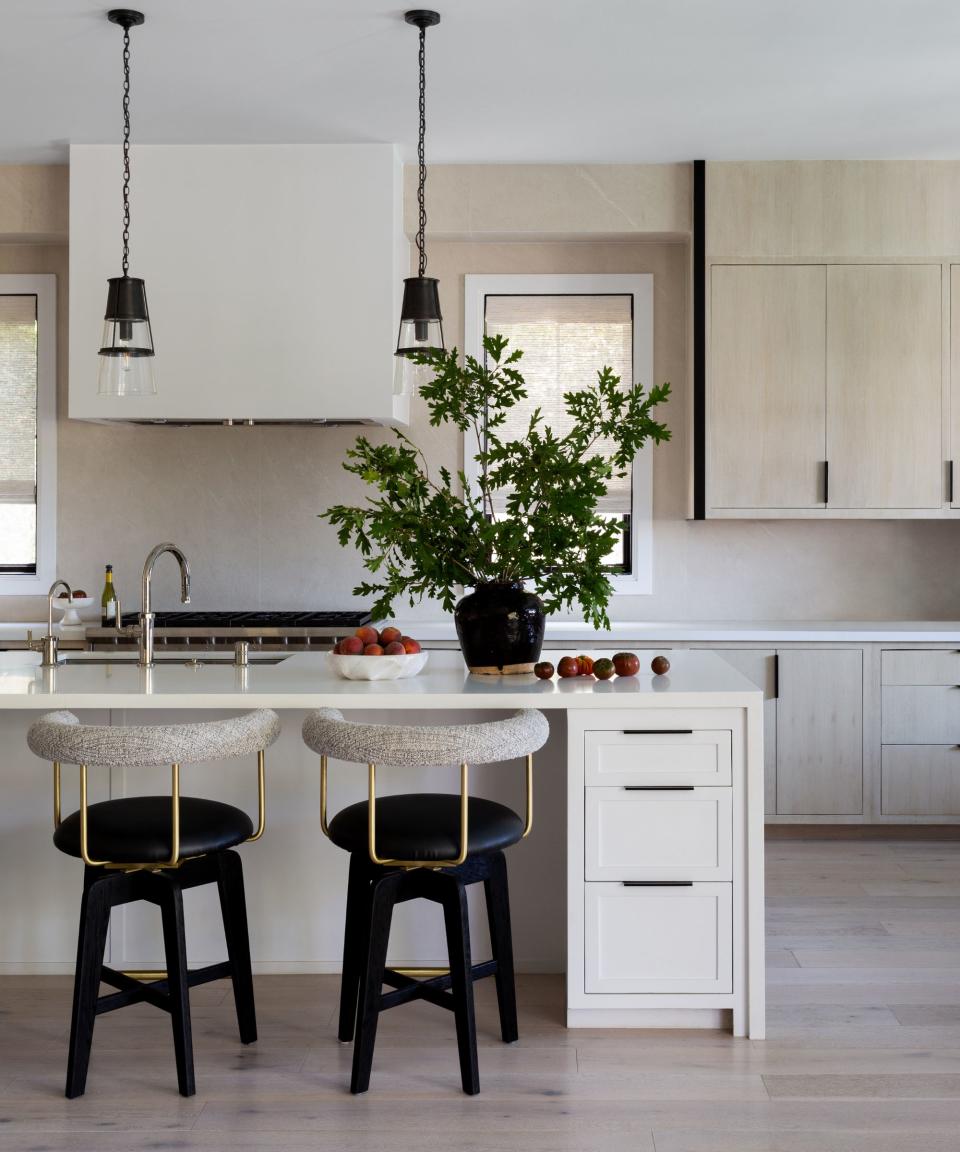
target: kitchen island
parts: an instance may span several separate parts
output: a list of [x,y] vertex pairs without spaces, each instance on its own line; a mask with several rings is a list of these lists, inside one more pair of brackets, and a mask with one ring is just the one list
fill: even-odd
[[[639,677],[604,681],[469,676],[458,653],[434,652],[424,672],[412,679],[375,683],[340,680],[323,654],[300,654],[239,669],[218,660],[164,663],[143,671],[129,658],[70,653],[53,670],[17,664],[0,668],[0,722],[5,753],[0,876],[0,972],[70,971],[81,869],[50,846],[52,801],[48,771],[26,748],[25,731],[38,712],[68,708],[92,723],[166,723],[266,706],[280,711],[284,734],[268,754],[267,834],[245,850],[253,954],[258,971],[336,971],[340,956],[346,860],[319,832],[319,764],[299,739],[303,714],[328,705],[386,723],[461,722],[523,707],[540,707],[551,720],[551,739],[535,761],[535,831],[510,856],[518,968],[537,971],[567,969],[567,1022],[573,1026],[727,1026],[739,1035],[764,1035],[762,694],[719,656],[706,652],[676,652],[667,677],[648,672],[651,653],[642,653]],[[158,928],[145,908],[130,906],[115,915],[108,949],[112,967],[154,967],[160,952]],[[428,909],[407,907],[397,922],[391,963],[425,965],[443,962],[442,929]],[[184,770],[183,794],[210,795],[250,807],[255,799],[254,765],[230,762]],[[92,770],[91,799],[167,790],[165,770]],[[194,963],[214,962],[223,953],[215,907],[198,891],[188,910]],[[523,773],[497,764],[473,773],[477,793],[519,806]],[[382,790],[454,790],[450,770],[384,769]],[[365,774],[352,765],[333,765],[330,802],[333,810],[364,797]],[[70,811],[73,782],[66,768],[64,806]],[[478,956],[486,944],[480,919],[474,927]]]

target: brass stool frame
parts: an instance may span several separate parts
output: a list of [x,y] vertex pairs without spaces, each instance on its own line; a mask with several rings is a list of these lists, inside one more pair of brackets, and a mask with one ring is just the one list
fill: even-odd
[[[460,766],[460,847],[458,855],[455,859],[437,861],[422,861],[381,858],[376,851],[376,764],[371,762],[368,766],[368,854],[372,864],[409,870],[423,868],[438,869],[459,867],[467,860],[469,835],[468,816],[469,799],[468,788],[469,765],[463,761]],[[525,756],[525,778],[526,786],[525,823],[521,839],[528,837],[533,825],[533,753]],[[327,809],[328,791],[328,756],[321,753],[321,829],[329,840]]]
[[[88,817],[87,764],[80,764],[80,842],[82,859],[87,866],[126,871],[155,871],[179,868],[186,858],[180,858],[180,763],[173,763],[171,767],[171,820],[172,834],[171,855],[168,861],[142,863],[101,861],[92,859],[89,852],[88,831]],[[265,827],[265,749],[257,752],[258,764],[258,825],[256,831],[242,843],[255,842],[262,837]],[[60,761],[53,761],[54,827],[58,828],[61,823],[62,790]]]

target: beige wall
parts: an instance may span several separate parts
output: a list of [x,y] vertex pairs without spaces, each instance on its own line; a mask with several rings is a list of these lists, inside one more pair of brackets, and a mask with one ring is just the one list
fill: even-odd
[[[497,206],[485,210],[471,177],[472,226],[486,238],[433,240],[429,270],[440,278],[448,342],[462,345],[463,275],[468,272],[653,272],[655,287],[655,374],[675,387],[665,415],[675,438],[655,453],[655,590],[652,596],[619,599],[612,614],[622,619],[956,619],[960,614],[960,529],[950,522],[690,522],[686,520],[688,383],[688,245],[680,240],[638,241],[636,224],[625,228],[617,192],[629,184],[620,171],[613,186],[591,183],[591,196],[616,201],[601,229],[585,235],[583,221],[592,214],[590,197],[582,197],[568,214],[554,208],[551,228],[569,232],[571,240],[530,241],[532,212],[516,213],[524,227],[500,227]],[[140,567],[150,545],[169,536],[184,547],[193,561],[195,607],[349,607],[350,590],[362,571],[353,552],[344,552],[316,514],[332,502],[357,499],[362,489],[339,465],[357,430],[308,427],[196,428],[98,426],[60,420],[59,570],[68,580],[99,593],[104,562],[114,563],[120,592],[129,607],[137,606]],[[54,272],[59,276],[61,410],[65,410],[66,248],[59,244],[0,244],[0,271]],[[411,432],[435,466],[460,462],[459,437],[427,426],[422,406],[415,402]],[[524,175],[529,195],[549,196],[570,182],[570,170],[559,169]],[[40,600],[1,598],[0,619],[40,619]],[[173,563],[157,570],[156,605],[173,608],[177,594]],[[435,213],[452,228],[457,214],[450,203]],[[96,333],[91,333],[91,374],[95,369]],[[160,380],[176,367],[160,361]],[[431,616],[429,607],[403,614]],[[430,194],[443,192],[438,178]],[[31,216],[35,235],[44,230]],[[374,428],[371,438],[390,434]]]

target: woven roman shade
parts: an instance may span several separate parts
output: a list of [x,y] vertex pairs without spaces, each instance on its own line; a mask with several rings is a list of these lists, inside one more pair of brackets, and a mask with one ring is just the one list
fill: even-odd
[[[625,385],[632,382],[633,317],[632,296],[624,294],[608,295],[486,295],[485,300],[485,330],[489,335],[499,334],[510,340],[510,348],[522,348],[524,355],[518,366],[526,382],[528,397],[508,412],[506,424],[497,432],[505,439],[523,436],[534,408],[541,408],[544,420],[559,436],[569,432],[573,423],[564,410],[563,394],[594,383],[599,369],[609,365]],[[607,497],[600,503],[599,511],[612,514],[631,513],[631,479],[629,475],[612,481]],[[596,453],[610,455],[614,445],[601,440],[595,446]]]

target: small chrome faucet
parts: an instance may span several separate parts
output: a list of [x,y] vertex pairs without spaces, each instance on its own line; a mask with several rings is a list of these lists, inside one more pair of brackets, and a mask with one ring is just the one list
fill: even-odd
[[155,615],[152,610],[151,597],[151,585],[153,569],[158,558],[168,552],[173,555],[179,564],[181,580],[181,603],[190,603],[190,570],[189,563],[183,551],[176,545],[170,542],[164,542],[154,547],[148,555],[143,567],[141,590],[141,610],[138,624],[131,627],[123,628],[118,605],[117,631],[119,635],[136,636],[138,640],[138,663],[141,668],[151,668],[154,663],[154,631]]
[[72,600],[73,594],[70,586],[65,580],[57,579],[50,587],[48,594],[48,625],[47,634],[38,641],[33,640],[32,630],[27,631],[27,648],[32,651],[42,652],[41,667],[48,668],[57,666],[58,658],[58,640],[53,631],[53,605],[54,593],[62,586],[67,592],[69,599]]

